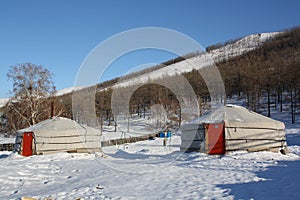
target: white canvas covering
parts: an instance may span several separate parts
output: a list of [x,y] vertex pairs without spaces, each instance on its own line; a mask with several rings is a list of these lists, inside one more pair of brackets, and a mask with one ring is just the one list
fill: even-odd
[[[276,151],[287,148],[285,133],[284,131],[285,127],[284,123],[264,116],[249,110],[243,107],[234,105],[226,105],[215,110],[197,119],[189,124],[200,124],[225,123],[225,141],[226,151],[244,150],[248,151],[252,151],[269,150]],[[184,132],[181,134],[185,134]]]
[[34,148],[33,148],[36,152],[36,154],[47,154],[57,152],[88,152],[92,153],[93,152],[100,151],[101,145],[101,139],[100,130],[80,124],[70,119],[58,117],[49,119],[37,124],[34,126],[18,131],[17,135],[21,135],[25,132],[34,132]]

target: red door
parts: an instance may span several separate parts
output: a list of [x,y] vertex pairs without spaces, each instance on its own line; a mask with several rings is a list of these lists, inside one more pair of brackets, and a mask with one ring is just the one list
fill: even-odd
[[32,153],[32,149],[33,133],[31,132],[27,132],[23,133],[23,139],[22,144],[23,142],[22,149],[22,155],[25,156],[31,156],[33,152]]
[[217,155],[221,155],[225,154],[225,137],[224,123],[219,123],[221,124],[208,124],[207,137],[207,142],[208,154]]

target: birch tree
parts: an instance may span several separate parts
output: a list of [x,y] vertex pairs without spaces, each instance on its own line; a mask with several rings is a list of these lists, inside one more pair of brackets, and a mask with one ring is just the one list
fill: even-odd
[[23,128],[24,127],[33,125],[43,120],[50,117],[51,110],[51,104],[53,104],[53,98],[49,98],[55,93],[55,88],[54,84],[52,80],[53,74],[49,70],[42,66],[30,63],[26,63],[13,66],[11,66],[7,74],[8,79],[12,80],[13,84],[12,97],[7,105],[7,114],[9,118],[12,118],[10,122],[13,129]]

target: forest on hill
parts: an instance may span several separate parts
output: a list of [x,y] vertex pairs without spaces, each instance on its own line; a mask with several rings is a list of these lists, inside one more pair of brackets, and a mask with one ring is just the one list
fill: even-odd
[[281,106],[280,107],[281,112],[283,108],[283,104],[290,104],[293,117],[299,102],[299,95],[300,83],[299,79],[300,71],[300,28],[298,27],[282,33],[275,38],[267,42],[260,47],[250,52],[226,61],[217,64],[219,69],[222,74],[226,89],[226,94],[230,97],[234,95],[245,95],[247,105],[251,110],[256,110],[262,107],[268,108],[268,116],[270,116],[270,105],[272,104]]
[[[225,60],[216,63],[224,81],[227,99],[234,97],[242,100],[249,109],[257,111],[263,110],[267,111],[267,115],[271,117],[271,107],[276,107],[281,111],[288,108],[291,113],[291,120],[294,124],[296,115],[299,110],[300,100],[300,83],[299,79],[300,75],[300,27],[296,27],[285,31],[251,51],[235,57]],[[130,114],[135,114],[145,118],[145,114],[153,105],[158,104],[162,105],[167,112],[169,119],[178,124],[181,124],[181,111],[178,99],[174,93],[168,88],[162,85],[153,83],[143,85],[135,90],[130,99]],[[201,115],[209,108],[210,96],[206,85],[198,70],[194,70],[190,72],[173,76],[166,76],[155,82],[167,82],[181,88],[178,82],[178,77],[183,75],[192,87],[196,95],[198,101]],[[115,116],[113,116],[111,105],[111,100],[114,88],[113,86],[120,81],[120,78],[116,78],[99,84],[96,87],[95,103],[97,118],[103,120],[113,121]],[[56,107],[64,110],[59,115],[64,117],[73,118],[72,107],[72,93],[56,97],[53,101]],[[122,80],[124,80],[139,76],[161,68],[199,55],[199,53],[195,52],[171,60],[151,68],[122,77]],[[118,89],[125,93],[133,89],[130,86]],[[212,45],[208,50],[212,50],[221,45]],[[17,128],[25,128],[20,124]],[[205,67],[203,71],[205,75]],[[89,88],[84,89],[89,91]],[[76,119],[83,122],[83,120]]]
[[[300,28],[298,27],[286,31],[254,50],[239,56],[217,63],[216,64],[220,71],[225,85],[226,93],[229,98],[235,95],[246,100],[247,107],[252,110],[257,110],[261,108],[267,108],[269,117],[271,115],[270,108],[273,105],[279,105],[282,112],[284,103],[290,105],[293,117],[298,107],[300,98],[299,94],[300,84],[299,78],[300,74]],[[135,113],[139,113],[143,110],[149,108],[152,104],[161,103],[169,110],[177,111],[178,102],[174,94],[168,89],[162,86],[150,84],[144,85],[135,92],[131,100],[131,111]],[[203,79],[197,70],[184,74],[184,75],[193,88],[199,100],[204,103],[209,101],[209,93]],[[103,99],[98,105],[99,115],[106,115],[108,118],[109,106],[103,100],[109,98],[113,90],[107,90],[97,94],[98,99]],[[176,83],[177,77],[164,77],[171,82]]]
[[[216,63],[224,81],[227,98],[235,96],[246,100],[245,104],[250,110],[268,109],[268,116],[271,116],[271,106],[279,106],[281,111],[288,105],[291,111],[293,123],[295,120],[295,114],[299,107],[300,97],[299,93],[300,89],[300,26],[286,31],[273,38],[254,50],[236,57]],[[161,85],[151,83],[142,86],[135,91],[132,96],[130,102],[130,112],[141,115],[154,104],[162,104],[168,112],[170,116],[178,116],[180,110],[178,101],[175,94],[169,89]],[[97,85],[98,89],[96,95],[96,111],[99,118],[109,119],[113,117],[111,109],[111,97],[113,90],[111,86],[119,80],[113,80]],[[200,108],[205,108],[210,100],[209,93],[206,84],[197,69],[191,72],[183,74],[193,88],[198,99]],[[60,97],[65,99],[68,117],[71,117],[70,95]],[[163,78],[165,82],[177,83],[178,77],[174,76]],[[179,62],[183,59],[178,58],[165,63],[170,64],[175,62]],[[147,72],[147,70],[134,74],[137,76]],[[188,55],[198,56],[197,52]],[[129,89],[123,88],[124,92]],[[100,90],[105,87],[109,89]]]

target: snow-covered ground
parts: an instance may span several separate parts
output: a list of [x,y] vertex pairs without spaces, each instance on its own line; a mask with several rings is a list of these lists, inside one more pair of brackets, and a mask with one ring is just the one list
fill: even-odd
[[[117,127],[117,131],[115,133],[115,128],[113,125],[109,126],[105,123],[103,127],[102,137],[102,141],[106,141],[116,139],[126,138],[144,136],[158,132],[159,128],[157,128],[153,127],[153,122],[148,118],[150,117],[147,113],[147,117],[144,119],[145,118],[140,118],[137,116],[135,116],[134,121],[130,119],[129,124],[128,124],[128,118],[118,119]],[[128,130],[128,126],[129,125],[129,132]]]
[[300,128],[299,123],[295,125],[289,123],[289,113],[274,113],[274,117],[286,122],[288,143],[290,152],[287,156],[279,153],[263,152],[250,153],[242,152],[233,153],[223,156],[211,156],[199,153],[183,153],[179,151],[180,137],[175,134],[172,138],[167,141],[167,146],[163,146],[163,139],[159,138],[135,143],[107,147],[103,148],[103,154],[73,154],[63,153],[41,156],[23,157],[12,152],[0,152],[0,199],[17,199],[27,196],[42,199],[128,199],[295,199],[299,198],[300,192],[298,188],[300,183]]
[[15,142],[15,137],[5,137],[4,135],[0,134],[0,144],[16,143]]

